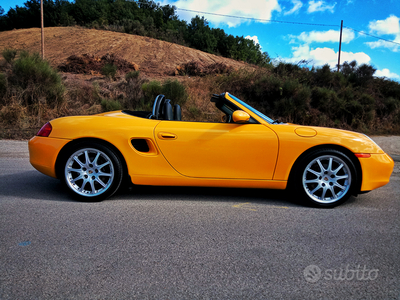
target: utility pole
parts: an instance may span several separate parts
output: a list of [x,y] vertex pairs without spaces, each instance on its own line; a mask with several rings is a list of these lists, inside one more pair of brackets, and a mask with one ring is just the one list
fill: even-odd
[[41,45],[42,59],[44,59],[44,27],[43,10],[43,0],[39,1],[41,2]]
[[342,38],[343,24],[343,20],[341,20],[340,38],[339,45],[338,59],[337,72],[341,71],[340,70],[340,62],[341,50]]

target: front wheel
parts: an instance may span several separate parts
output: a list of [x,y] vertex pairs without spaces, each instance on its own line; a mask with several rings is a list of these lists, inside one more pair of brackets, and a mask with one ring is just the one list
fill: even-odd
[[65,183],[71,192],[75,195],[78,200],[89,201],[99,201],[111,196],[117,191],[122,181],[123,173],[122,165],[117,155],[108,147],[98,143],[86,143],[84,144],[78,144],[65,155],[63,165],[63,175]]
[[350,159],[342,152],[332,149],[321,149],[313,152],[306,156],[300,163],[296,171],[295,182],[296,190],[310,203],[315,206],[324,207],[333,207],[342,203],[350,197],[354,186],[357,181],[357,176],[354,165]]

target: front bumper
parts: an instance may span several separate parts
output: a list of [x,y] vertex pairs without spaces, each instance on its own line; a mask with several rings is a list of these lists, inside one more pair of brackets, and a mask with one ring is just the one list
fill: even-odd
[[55,166],[58,155],[60,151],[70,140],[65,139],[61,139],[46,137],[35,136],[30,140],[28,144],[29,150],[30,162],[33,167],[42,173],[49,176],[56,178],[56,173]]
[[359,158],[362,170],[362,180],[361,191],[369,191],[380,187],[385,185],[389,182],[392,171],[393,171],[394,163],[393,159],[385,153],[381,154],[371,154],[371,157],[367,158]]

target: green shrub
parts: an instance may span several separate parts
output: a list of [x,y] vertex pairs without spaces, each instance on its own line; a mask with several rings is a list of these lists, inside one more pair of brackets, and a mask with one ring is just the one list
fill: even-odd
[[0,99],[5,95],[7,90],[8,84],[8,83],[7,79],[6,74],[2,73],[0,73]]
[[121,103],[116,100],[112,100],[104,99],[101,101],[101,105],[103,109],[105,112],[110,111],[121,110],[122,108],[122,107]]
[[126,81],[133,80],[133,79],[137,79],[139,77],[140,73],[140,71],[132,71],[128,72],[125,76]]
[[155,99],[157,95],[162,94],[162,86],[160,82],[154,80],[147,83],[144,83],[142,86],[142,90],[144,95],[145,101],[146,102],[153,102]]
[[115,64],[106,63],[101,69],[101,74],[106,76],[107,77],[111,79],[115,79],[115,78],[117,71],[117,66],[113,65]]
[[175,104],[183,105],[187,100],[188,99],[188,95],[186,91],[186,87],[183,84],[176,80],[168,80],[163,83],[162,88],[162,93]]
[[46,103],[52,107],[62,103],[64,99],[65,88],[61,78],[57,71],[52,68],[48,62],[40,57],[38,53],[30,54],[26,51],[22,51],[19,58],[14,63],[12,69],[12,74],[9,80],[9,85],[14,85],[24,90],[23,100],[25,105],[35,104],[39,99],[44,98]]
[[176,80],[168,80],[161,84],[159,81],[151,81],[142,85],[142,89],[146,102],[153,102],[157,95],[164,94],[166,98],[171,99],[172,103],[182,105],[187,101],[188,95],[186,91],[186,87],[183,84]]
[[14,60],[17,54],[17,50],[13,49],[12,49],[7,48],[2,51],[2,55],[7,62],[11,64]]

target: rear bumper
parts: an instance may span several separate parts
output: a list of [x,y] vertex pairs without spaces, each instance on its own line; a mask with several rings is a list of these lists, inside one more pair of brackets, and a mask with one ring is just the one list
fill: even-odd
[[70,140],[35,136],[30,140],[28,144],[29,150],[30,162],[33,167],[42,173],[49,176],[56,178],[56,174],[55,167],[57,157],[60,151]]
[[394,163],[393,159],[385,153],[383,154],[371,154],[371,157],[367,158],[359,158],[362,170],[362,179],[361,192],[365,191],[369,191],[380,187],[385,185],[389,182],[392,171],[393,171]]

